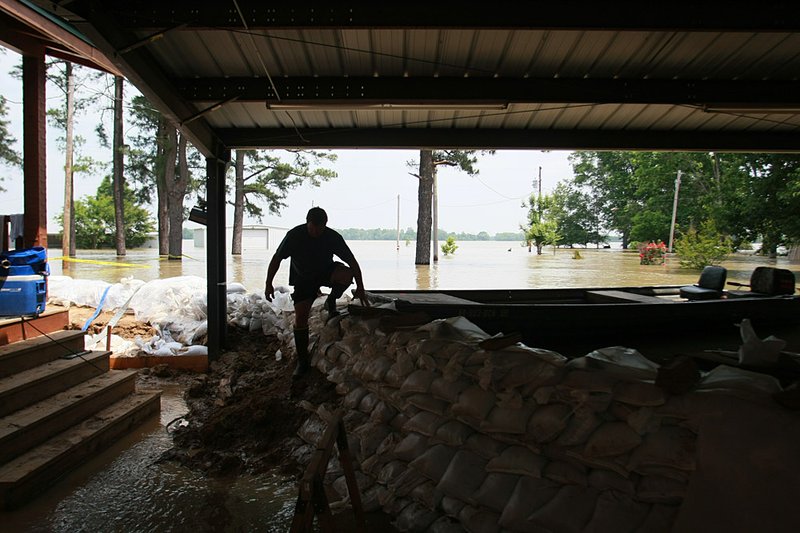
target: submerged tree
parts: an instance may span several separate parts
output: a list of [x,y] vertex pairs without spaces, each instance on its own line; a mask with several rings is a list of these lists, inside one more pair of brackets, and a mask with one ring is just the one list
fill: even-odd
[[536,247],[537,255],[541,255],[543,247],[547,245],[556,245],[560,238],[557,229],[557,223],[553,213],[554,202],[552,196],[532,194],[527,203],[523,203],[523,207],[528,207],[528,224],[521,226],[529,252],[532,251],[532,245]]
[[264,213],[262,206],[266,205],[267,210],[273,214],[278,214],[286,206],[285,201],[289,191],[307,182],[315,186],[338,176],[334,170],[316,166],[325,161],[334,162],[337,158],[336,154],[309,150],[290,150],[286,152],[292,157],[288,162],[274,152],[251,150],[237,150],[234,168],[234,217],[232,243],[232,255],[241,255],[242,229],[245,214],[260,220]]
[[[456,167],[471,176],[477,175],[479,172],[475,165],[478,161],[475,150],[432,150],[424,149],[420,151],[419,170],[418,174],[412,174],[419,180],[418,191],[418,203],[417,234],[415,264],[430,264],[432,236],[433,236],[434,262],[438,259],[437,250],[437,240],[438,222],[436,190],[438,167],[443,166]],[[494,154],[490,151],[481,151],[481,154]],[[410,162],[409,166],[415,166],[415,162]]]

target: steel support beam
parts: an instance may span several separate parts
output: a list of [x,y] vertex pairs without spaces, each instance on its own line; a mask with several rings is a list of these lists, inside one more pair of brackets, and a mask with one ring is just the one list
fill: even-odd
[[770,105],[800,107],[800,81],[687,80],[579,79],[515,79],[484,77],[456,78],[405,78],[371,77],[353,78],[331,77],[292,77],[272,79],[278,94],[264,78],[210,78],[174,80],[174,85],[181,97],[193,102],[215,103],[235,98],[237,102],[264,102],[268,104],[346,105],[351,104],[363,105],[389,103],[423,105],[447,104],[516,103],[622,103],[645,104],[746,104],[753,107]]
[[226,289],[226,241],[225,230],[226,224],[225,179],[226,169],[230,159],[230,150],[221,145],[214,146],[215,157],[207,157],[206,162],[207,175],[206,192],[207,220],[206,231],[207,299],[208,348],[210,361],[219,358],[226,343],[227,318],[226,313],[227,308]]
[[[371,29],[420,28],[485,28],[636,31],[640,30],[683,31],[797,31],[800,27],[800,10],[794,2],[767,0],[758,5],[678,0],[670,3],[560,1],[547,3],[535,2],[500,1],[475,9],[466,9],[462,2],[396,3],[335,3],[314,1],[264,4],[261,0],[237,0],[238,5],[250,29],[291,28],[367,28]],[[170,27],[186,23],[188,28],[241,29],[243,25],[235,4],[208,0],[176,3],[159,0],[128,0],[118,16],[122,26],[143,30]],[[81,0],[69,4],[69,9],[82,13],[89,1]]]
[[641,130],[604,130],[601,135],[592,130],[539,130],[418,128],[301,129],[229,128],[216,130],[225,145],[231,148],[295,148],[299,146],[316,149],[377,148],[417,149],[426,148],[477,149],[617,150],[694,151],[782,152],[800,153],[800,132],[753,131],[743,132],[665,131]]

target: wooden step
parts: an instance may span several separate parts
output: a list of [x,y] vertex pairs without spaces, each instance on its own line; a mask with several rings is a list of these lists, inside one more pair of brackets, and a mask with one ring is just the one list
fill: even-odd
[[123,370],[107,372],[32,405],[0,418],[0,464],[4,464],[28,450],[125,397],[135,393],[136,371]]
[[85,332],[77,330],[62,330],[51,334],[0,346],[0,378],[20,372],[72,354],[84,351]]
[[81,357],[76,357],[69,359],[59,359],[19,373],[0,379],[0,417],[5,416],[18,410],[31,405],[98,375],[108,372],[110,352],[92,351]]
[[51,486],[54,480],[114,442],[121,436],[160,412],[160,391],[158,392],[138,392],[119,401],[79,424],[74,426],[0,467],[0,509],[12,509],[28,501]]

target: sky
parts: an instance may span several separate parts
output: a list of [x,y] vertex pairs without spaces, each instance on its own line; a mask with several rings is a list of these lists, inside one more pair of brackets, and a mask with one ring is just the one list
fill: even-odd
[[[338,177],[317,187],[305,185],[290,192],[280,216],[266,215],[261,220],[249,219],[244,223],[290,227],[304,222],[307,210],[313,206],[323,207],[328,213],[330,226],[336,228],[395,228],[398,224],[398,202],[400,214],[399,228],[416,228],[418,180],[410,174],[419,170],[406,165],[410,161],[418,162],[419,150],[336,150],[337,162],[326,165],[338,172]],[[492,235],[502,232],[516,232],[526,218],[526,210],[520,205],[534,190],[541,166],[542,193],[551,192],[558,182],[573,177],[567,151],[508,150],[478,157],[476,177],[447,167],[438,171],[439,227],[448,231],[474,233],[485,231]],[[60,232],[60,226],[54,218],[64,210],[64,156],[56,141],[61,133],[47,126],[47,187],[48,233]],[[7,100],[9,128],[17,143],[15,148],[22,154],[22,82],[7,74],[20,60],[21,56],[0,46],[0,82],[0,92]],[[3,214],[21,213],[23,209],[23,170],[0,166],[0,186],[6,189],[0,196]],[[111,152],[97,143],[94,131],[99,120],[105,119],[107,132],[112,130],[110,112],[104,118],[97,111],[77,117],[76,133],[87,139],[82,152],[97,159],[110,162]],[[75,199],[94,194],[104,173],[91,176],[77,175],[74,181]],[[58,105],[59,91],[48,84],[47,91],[48,107]],[[87,87],[82,89],[102,100],[97,88]],[[232,224],[232,207],[227,218],[228,225]],[[129,88],[125,94],[128,99],[134,91]],[[186,227],[198,227],[193,222],[187,222]]]

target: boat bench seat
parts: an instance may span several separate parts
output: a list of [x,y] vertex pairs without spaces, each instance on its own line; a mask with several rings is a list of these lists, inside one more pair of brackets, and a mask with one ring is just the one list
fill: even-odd
[[624,291],[616,290],[598,290],[594,291],[586,291],[587,300],[591,303],[667,303],[666,300],[653,296],[642,295]]

